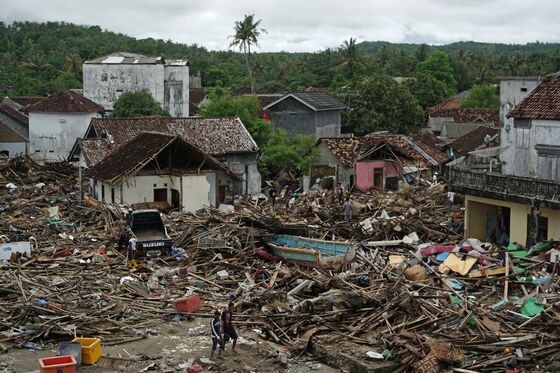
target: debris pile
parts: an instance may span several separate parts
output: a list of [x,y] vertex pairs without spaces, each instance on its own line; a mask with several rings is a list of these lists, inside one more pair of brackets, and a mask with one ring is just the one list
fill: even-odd
[[[459,205],[450,206],[442,186],[399,192],[374,191],[352,194],[353,212],[350,222],[345,222],[341,202],[328,195],[316,198],[301,195],[291,207],[279,202],[246,200],[240,213],[210,207],[193,214],[171,212],[163,217],[174,246],[170,257],[145,260],[132,270],[127,267],[127,256],[116,249],[119,207],[76,204],[79,194],[75,171],[60,165],[39,166],[25,159],[16,158],[0,164],[0,234],[4,243],[29,242],[31,251],[14,251],[0,263],[0,350],[22,347],[39,350],[47,343],[82,336],[100,336],[106,346],[148,337],[155,326],[185,317],[174,310],[174,300],[194,292],[202,299],[202,309],[189,315],[206,319],[230,301],[236,302],[235,323],[244,338],[264,339],[278,346],[280,354],[268,358],[283,366],[306,351],[331,364],[356,372],[380,369],[395,371],[492,371],[515,368],[558,370],[560,307],[557,241],[542,242],[529,249],[513,244],[503,247],[471,239],[463,240],[455,222],[463,220]],[[268,241],[280,232],[331,241],[350,240],[356,247],[355,260],[338,270],[264,260],[254,252],[266,249]]]

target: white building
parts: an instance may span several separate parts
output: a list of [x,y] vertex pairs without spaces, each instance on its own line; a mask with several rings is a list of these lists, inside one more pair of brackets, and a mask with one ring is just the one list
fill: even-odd
[[501,142],[502,146],[510,145],[506,158],[502,153],[503,173],[517,176],[534,177],[541,179],[560,181],[560,75],[555,74],[546,78],[507,114],[509,120],[505,123],[502,133]]
[[83,136],[92,118],[101,117],[102,107],[79,94],[70,90],[64,90],[52,94],[28,108],[29,114],[29,146],[28,153],[35,160],[40,162],[61,161],[66,159],[77,138]]
[[163,109],[175,117],[189,117],[189,64],[187,60],[165,60],[160,57],[148,57],[132,53],[118,52],[113,54],[85,62],[83,66],[83,88],[85,97],[103,106],[108,111],[112,111],[114,103],[123,92],[148,91],[156,101],[160,103]]
[[233,180],[240,180],[238,176],[227,167],[214,158],[180,137],[156,132],[142,132],[86,171],[94,190],[94,197],[101,201],[113,203],[123,203],[131,205],[155,203],[181,209],[187,212],[193,212],[205,206],[219,206],[218,195],[220,186],[227,185]]

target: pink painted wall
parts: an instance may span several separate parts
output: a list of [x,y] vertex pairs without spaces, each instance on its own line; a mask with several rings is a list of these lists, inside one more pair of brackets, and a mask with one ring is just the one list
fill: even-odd
[[395,161],[365,161],[363,162],[357,162],[355,166],[356,168],[356,186],[359,188],[365,189],[369,188],[373,186],[373,174],[375,168],[384,168],[384,174],[385,178],[390,177],[397,177],[402,178],[403,174],[403,169],[401,164]]

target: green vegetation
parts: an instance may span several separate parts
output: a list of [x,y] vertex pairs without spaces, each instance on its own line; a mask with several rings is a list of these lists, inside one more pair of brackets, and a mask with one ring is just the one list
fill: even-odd
[[357,79],[355,83],[340,90],[338,98],[352,110],[348,110],[346,121],[357,135],[364,135],[375,131],[386,130],[397,133],[408,133],[414,131],[422,122],[422,111],[417,99],[412,94],[405,84],[398,83],[388,75],[378,74],[373,76]]
[[307,173],[310,163],[317,154],[318,150],[314,147],[316,139],[310,135],[288,136],[284,130],[273,128],[271,123],[260,118],[260,105],[255,97],[241,96],[232,96],[221,91],[218,93],[214,92],[210,97],[210,102],[202,109],[200,114],[204,117],[213,117],[236,116],[240,118],[257,143],[262,153],[261,159],[262,165],[260,171],[264,178],[283,170],[297,170],[302,173]]
[[497,88],[491,85],[476,85],[471,88],[466,99],[461,103],[461,107],[470,108],[499,108],[500,104],[500,99],[497,92]]
[[[241,87],[250,87],[253,81],[255,91],[281,92],[288,91],[302,91],[310,86],[327,87],[334,93],[338,89],[351,83],[353,79],[376,74],[385,74],[392,76],[413,77],[418,72],[427,72],[452,88],[455,80],[457,92],[468,89],[475,84],[495,83],[495,77],[502,75],[542,75],[560,70],[560,44],[531,43],[524,45],[490,44],[470,42],[463,42],[440,46],[408,44],[393,44],[386,42],[358,42],[352,38],[344,42],[339,48],[329,49],[313,53],[259,53],[245,54],[232,51],[209,51],[197,44],[187,45],[166,40],[140,39],[104,30],[97,26],[84,26],[55,22],[42,23],[24,22],[15,22],[9,25],[0,22],[0,95],[45,95],[59,89],[81,87],[81,62],[117,51],[125,51],[151,55],[160,55],[166,58],[189,58],[192,74],[201,73],[204,86],[211,87],[218,85],[234,90]],[[244,18],[234,29],[257,31],[254,39],[243,34],[235,35],[233,40],[248,40],[247,53],[261,31],[258,20]],[[428,62],[436,50],[447,53],[453,80],[449,76],[449,70],[446,63],[442,71],[438,63],[446,60],[440,52]],[[243,51],[243,41],[236,45]],[[247,66],[248,58],[251,71],[249,76]]]
[[169,114],[162,109],[160,105],[152,96],[148,91],[139,91],[137,92],[125,92],[115,101],[111,115],[112,118],[116,118],[137,117],[157,115],[162,116],[169,116]]
[[259,27],[261,20],[254,21],[254,14],[249,15],[245,15],[243,21],[236,21],[234,28],[235,34],[231,36],[232,40],[229,47],[237,46],[243,52],[251,86],[251,93],[255,93],[254,86],[254,78],[250,63],[251,49],[251,45],[258,46],[258,39],[261,33],[268,33],[265,29]]

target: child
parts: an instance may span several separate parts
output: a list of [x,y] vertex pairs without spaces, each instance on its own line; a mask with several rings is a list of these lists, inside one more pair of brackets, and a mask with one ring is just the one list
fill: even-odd
[[213,358],[218,344],[218,342],[220,346],[220,350],[218,352],[218,357],[224,350],[224,344],[223,339],[221,334],[220,325],[221,322],[220,317],[220,310],[215,310],[213,319],[211,321],[211,329],[212,345],[211,358]]

